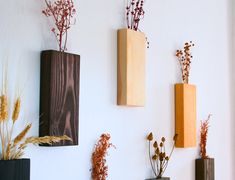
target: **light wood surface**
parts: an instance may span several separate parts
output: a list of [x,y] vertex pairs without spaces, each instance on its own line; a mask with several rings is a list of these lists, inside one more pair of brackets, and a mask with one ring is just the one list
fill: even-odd
[[131,30],[127,29],[118,30],[118,83],[117,104],[125,106],[145,106],[145,70],[146,38],[144,33]]
[[176,142],[176,147],[183,148],[194,147],[197,145],[196,142],[196,86],[188,84],[176,84],[175,87],[175,130],[177,135],[178,133],[178,138]]

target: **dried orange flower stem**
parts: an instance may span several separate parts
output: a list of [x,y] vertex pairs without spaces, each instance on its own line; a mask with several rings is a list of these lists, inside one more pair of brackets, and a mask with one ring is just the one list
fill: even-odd
[[200,155],[202,159],[206,159],[210,157],[207,154],[206,148],[207,144],[207,140],[209,127],[209,122],[211,115],[212,114],[208,115],[208,117],[205,121],[201,122],[200,133]]
[[111,143],[109,142],[111,137],[110,136],[109,134],[102,134],[99,140],[95,146],[94,152],[92,154],[92,180],[106,180],[106,179],[108,175],[108,166],[106,165],[106,161],[105,156],[107,155],[109,147],[116,147]]

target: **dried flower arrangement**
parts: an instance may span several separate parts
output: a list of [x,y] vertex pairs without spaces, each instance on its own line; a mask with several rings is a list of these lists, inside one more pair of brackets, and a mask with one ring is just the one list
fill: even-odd
[[106,180],[106,179],[108,176],[108,166],[106,165],[106,161],[105,157],[107,154],[110,147],[115,147],[110,141],[111,136],[108,134],[102,134],[99,140],[95,146],[94,152],[92,154],[92,170],[91,168],[92,174],[92,180]]
[[200,131],[200,157],[203,159],[207,159],[210,157],[207,154],[206,148],[207,144],[207,140],[209,127],[209,122],[211,115],[208,115],[208,118],[204,121],[201,122]]
[[191,61],[193,57],[191,53],[191,48],[195,46],[194,45],[191,40],[190,42],[186,42],[184,45],[184,49],[182,50],[177,50],[176,53],[176,57],[177,57],[180,64],[181,69],[182,79],[183,83],[184,83],[188,84],[189,82],[189,76]]
[[163,137],[161,138],[161,142],[159,143],[156,141],[154,141],[153,146],[152,144],[154,152],[152,156],[151,153],[151,141],[153,141],[153,133],[151,132],[147,137],[147,139],[149,143],[149,158],[152,170],[154,174],[156,179],[162,178],[163,175],[168,165],[169,160],[170,160],[175,147],[175,143],[177,139],[177,135],[175,135],[173,139],[174,141],[174,143],[171,151],[169,155],[166,154],[165,145],[165,137]]
[[[146,0],[128,0],[126,8],[126,16],[127,28],[136,31],[140,31],[139,28],[139,24],[142,18],[143,20],[145,13],[145,12],[143,8],[145,1]],[[149,49],[149,42],[146,36],[147,49],[148,47]]]
[[145,1],[146,0],[128,0],[128,2],[126,8],[126,15],[127,25],[128,29],[131,29],[137,31],[139,30],[139,24],[140,20],[144,18],[145,12],[143,8]]
[[6,160],[19,159],[24,155],[24,151],[26,147],[30,144],[35,144],[33,145],[42,144],[49,144],[65,140],[71,140],[70,138],[65,135],[63,136],[58,137],[54,136],[36,137],[26,137],[27,134],[33,125],[30,123],[15,137],[13,139],[13,136],[14,128],[19,119],[19,117],[21,106],[21,100],[20,95],[16,98],[13,106],[13,110],[14,111],[10,112],[9,107],[9,99],[7,95],[6,84],[6,78],[3,78],[2,88],[0,92],[0,132],[1,152],[0,159],[2,160]]
[[59,45],[59,50],[62,51],[66,51],[67,49],[68,30],[70,29],[71,25],[75,24],[75,21],[74,16],[76,12],[76,9],[75,9],[73,0],[57,0],[52,3],[50,0],[45,0],[45,2],[47,6],[47,8],[41,12],[47,17],[52,17],[53,21],[54,19],[55,27],[50,30],[55,34],[57,41]]

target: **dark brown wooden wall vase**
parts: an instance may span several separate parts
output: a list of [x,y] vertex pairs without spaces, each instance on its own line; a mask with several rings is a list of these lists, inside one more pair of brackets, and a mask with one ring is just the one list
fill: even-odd
[[72,138],[73,142],[67,141],[53,144],[52,146],[78,145],[78,132],[79,110],[79,91],[80,69],[80,56],[73,54],[50,50],[51,51],[43,51],[41,55],[41,75],[40,98],[40,128],[39,132],[40,136],[59,136],[66,135]]
[[214,170],[215,169],[214,166],[214,160],[213,158],[209,158],[207,159],[196,159],[195,163],[196,171],[196,176],[195,180],[213,180],[215,179]]

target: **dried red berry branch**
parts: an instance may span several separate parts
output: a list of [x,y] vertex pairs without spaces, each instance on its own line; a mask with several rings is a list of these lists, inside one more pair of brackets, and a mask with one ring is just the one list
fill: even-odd
[[66,51],[67,49],[68,30],[69,30],[72,24],[75,24],[75,21],[74,16],[76,12],[76,10],[74,6],[73,0],[58,0],[53,2],[53,3],[49,0],[45,0],[45,2],[47,6],[47,8],[41,12],[47,17],[51,17],[54,21],[55,25],[56,26],[50,30],[55,34],[59,46],[59,50],[62,51]]
[[201,122],[200,133],[200,155],[202,159],[206,159],[210,157],[207,154],[206,148],[207,144],[207,140],[209,127],[209,122],[211,115],[209,115],[207,119],[205,121]]
[[126,15],[127,25],[128,29],[131,29],[137,31],[139,30],[139,26],[140,20],[144,18],[145,12],[143,8],[145,0],[128,0],[128,2],[126,8]]
[[110,147],[116,147],[111,143],[109,142],[111,137],[110,136],[109,134],[102,134],[99,140],[95,146],[94,152],[92,154],[92,180],[106,180],[106,179],[108,176],[108,167],[106,164],[106,160],[105,156],[106,156]]
[[189,76],[191,61],[193,57],[191,54],[191,48],[195,46],[194,45],[191,40],[189,43],[187,41],[184,45],[184,49],[182,50],[177,50],[176,53],[176,57],[177,57],[180,64],[181,69],[182,79],[183,83],[184,83],[188,84],[189,80]]

